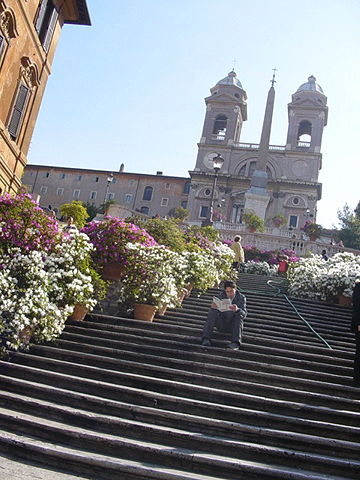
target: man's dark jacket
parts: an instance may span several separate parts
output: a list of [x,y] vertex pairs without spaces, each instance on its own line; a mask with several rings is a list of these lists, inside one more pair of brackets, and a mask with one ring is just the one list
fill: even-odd
[[[235,296],[232,300],[232,304],[236,304],[239,309],[237,312],[233,312],[240,315],[241,319],[245,319],[247,315],[246,302],[246,297],[242,294],[236,290]],[[220,294],[220,299],[228,299],[228,298],[225,291]]]

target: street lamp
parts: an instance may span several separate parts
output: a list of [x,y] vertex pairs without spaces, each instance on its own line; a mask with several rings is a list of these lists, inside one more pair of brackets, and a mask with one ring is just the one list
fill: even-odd
[[103,204],[104,204],[104,208],[105,210],[105,206],[107,198],[108,197],[110,184],[112,183],[114,176],[112,172],[107,178],[107,182],[105,194]]
[[218,174],[223,165],[224,161],[224,160],[219,153],[212,159],[214,172],[214,177],[211,195],[210,203],[208,212],[207,217],[202,223],[202,226],[209,226],[213,225],[213,206],[215,194],[215,190],[217,182]]

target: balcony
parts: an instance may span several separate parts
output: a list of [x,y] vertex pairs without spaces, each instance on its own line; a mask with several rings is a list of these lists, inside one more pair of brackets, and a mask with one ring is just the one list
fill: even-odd
[[[234,142],[233,146],[237,148],[244,149],[251,149],[258,150],[259,148],[259,144],[249,143],[238,142]],[[275,145],[270,145],[269,148],[270,151],[285,151],[285,146]]]

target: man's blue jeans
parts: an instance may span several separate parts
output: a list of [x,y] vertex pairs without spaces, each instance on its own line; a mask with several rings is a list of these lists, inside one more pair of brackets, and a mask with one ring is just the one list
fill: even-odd
[[230,311],[220,312],[219,310],[211,308],[209,311],[207,319],[203,329],[202,339],[206,339],[210,340],[212,336],[214,327],[216,326],[217,330],[222,333],[231,333],[231,341],[241,343],[242,339],[243,324],[243,320],[241,317],[240,312],[234,312]]

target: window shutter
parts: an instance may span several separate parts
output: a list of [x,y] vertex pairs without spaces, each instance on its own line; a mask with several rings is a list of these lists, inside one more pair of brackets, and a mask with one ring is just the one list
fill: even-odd
[[43,23],[46,11],[47,4],[47,0],[42,0],[42,1],[39,8],[37,17],[35,25],[35,28],[38,34],[39,34]]
[[19,89],[15,104],[13,110],[8,129],[11,136],[14,140],[17,137],[18,131],[25,107],[27,98],[29,93],[29,89],[25,86],[21,85]]
[[43,46],[45,51],[48,52],[53,35],[58,17],[58,13],[56,9],[54,8],[52,12],[48,28],[44,39]]

